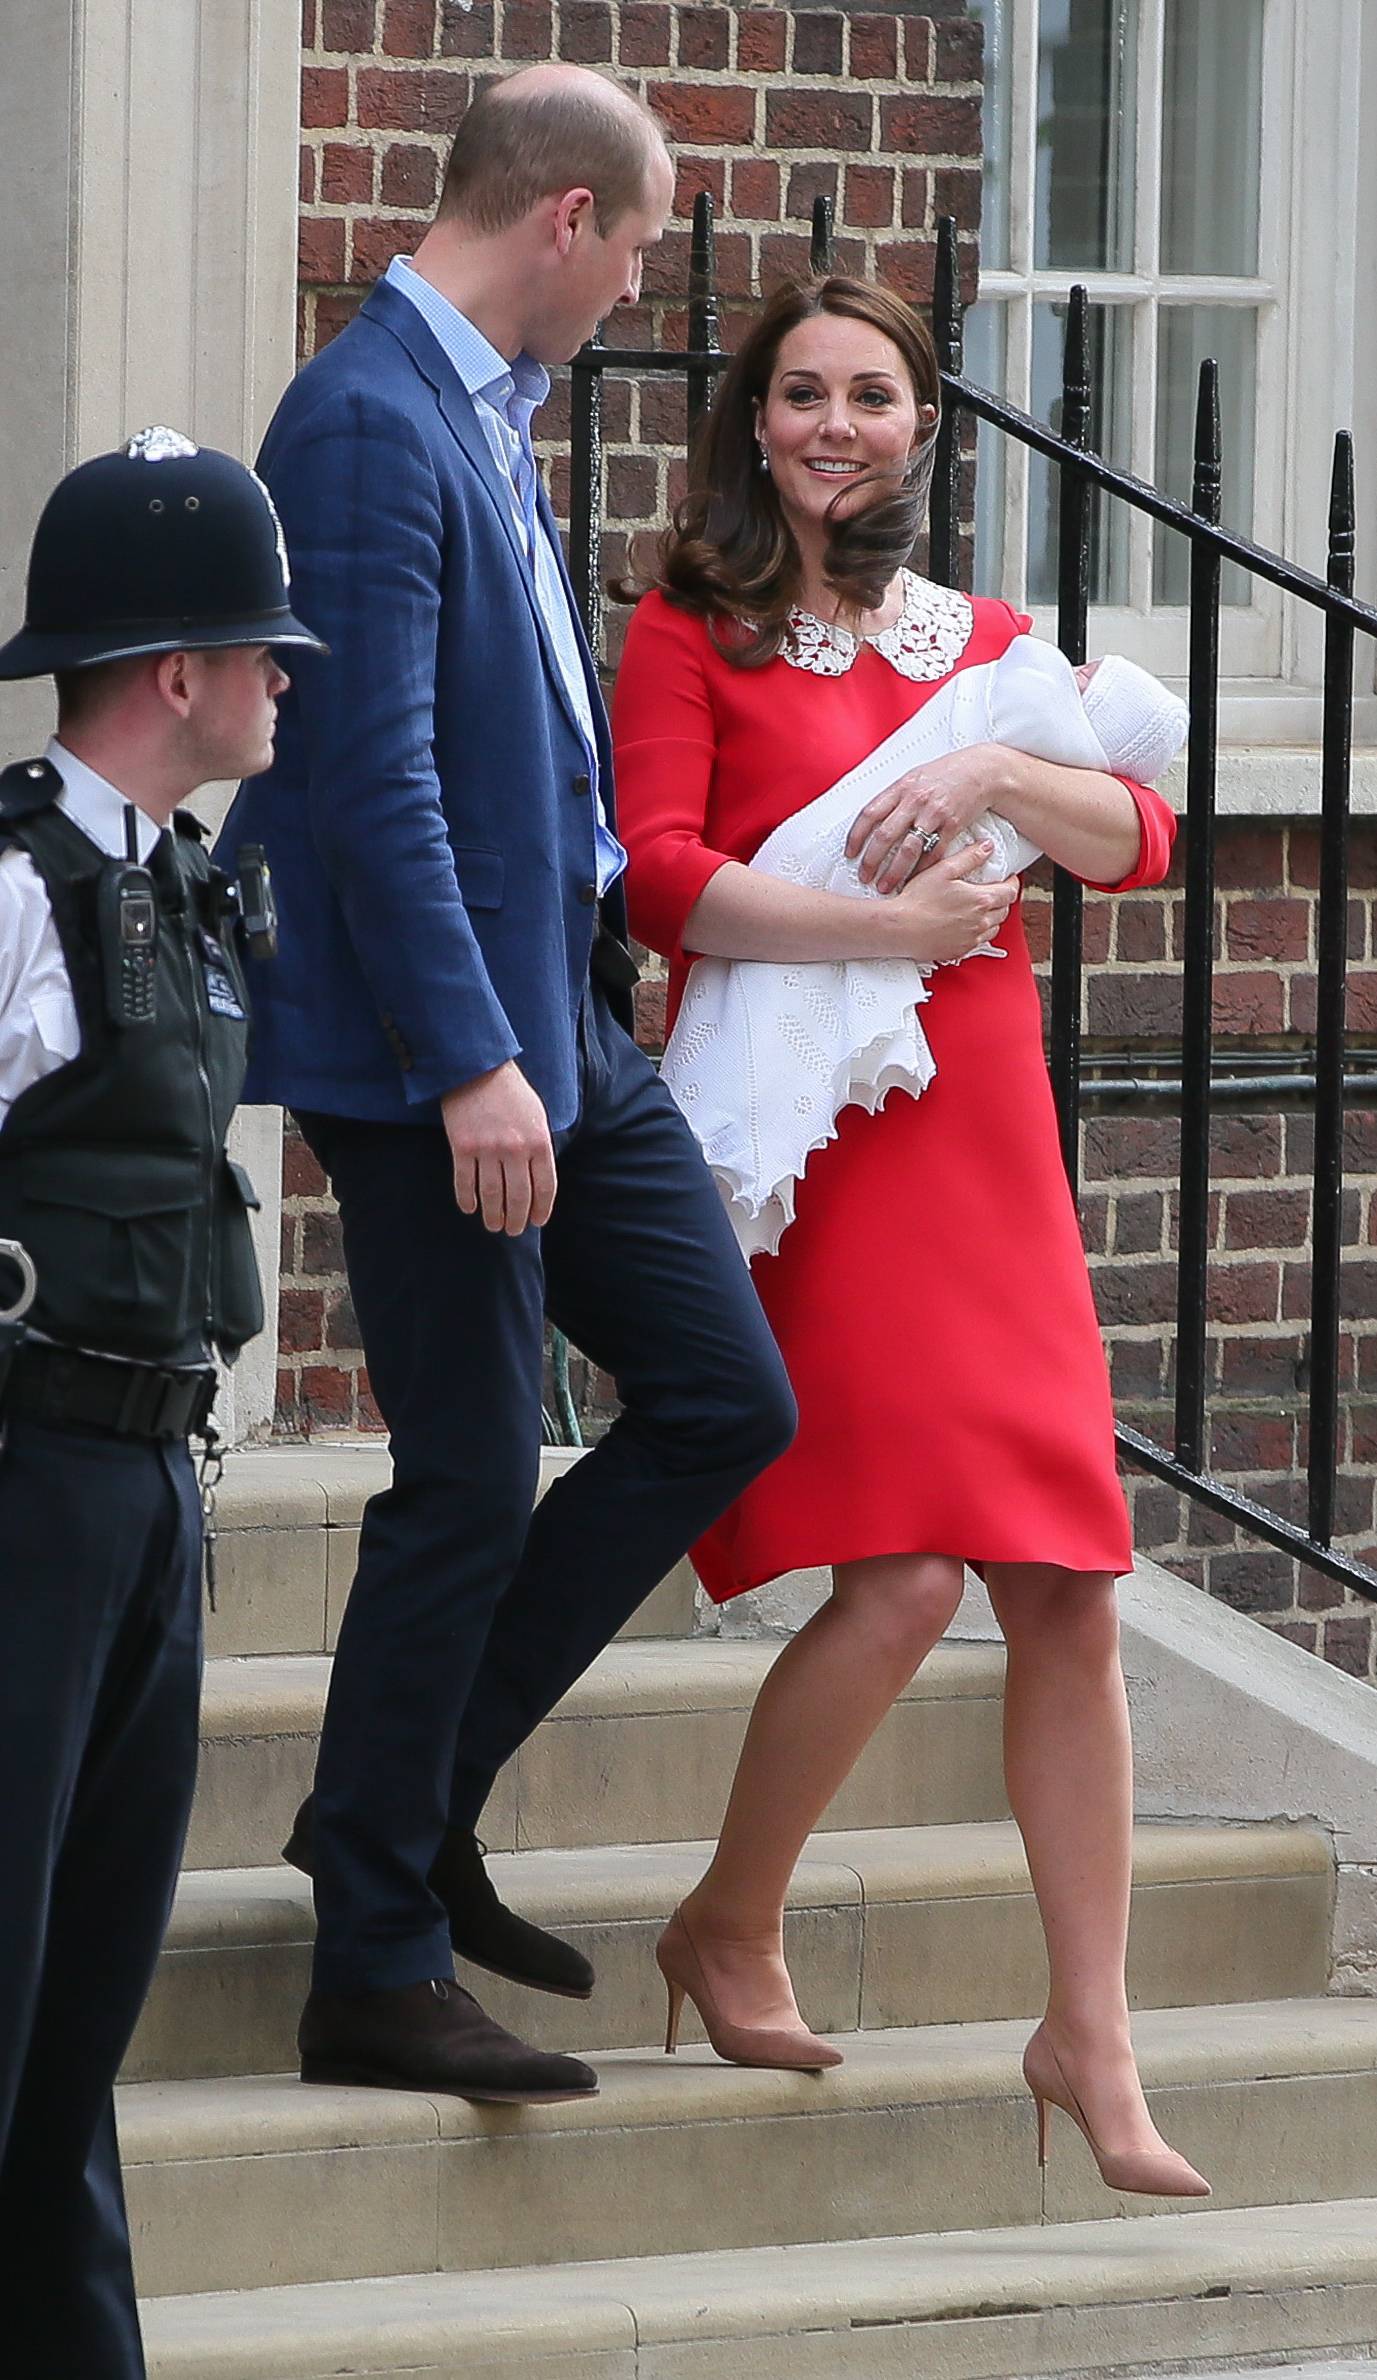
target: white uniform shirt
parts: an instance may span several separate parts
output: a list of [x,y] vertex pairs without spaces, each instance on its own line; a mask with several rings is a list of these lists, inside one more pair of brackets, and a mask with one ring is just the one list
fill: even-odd
[[[16,1098],[36,1081],[80,1053],[80,1028],[69,975],[45,886],[28,853],[12,845],[0,853],[0,1128]],[[123,858],[126,848],[125,814],[132,806],[123,794],[53,739],[44,755],[64,778],[57,805],[106,855]],[[146,863],[162,832],[153,820],[135,808],[139,860]]]

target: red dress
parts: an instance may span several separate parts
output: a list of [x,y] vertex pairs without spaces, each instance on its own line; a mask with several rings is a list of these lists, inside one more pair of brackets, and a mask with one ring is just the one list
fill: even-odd
[[[1126,1508],[1117,1474],[1107,1373],[1074,1204],[1064,1175],[1044,1054],[1039,1000],[1017,904],[998,938],[1008,955],[940,971],[922,1015],[938,1075],[919,1100],[895,1091],[876,1114],[845,1109],[836,1139],[812,1156],[778,1254],[754,1259],[752,1274],[801,1408],[797,1439],[693,1549],[707,1591],[720,1602],[796,1567],[915,1552],[1121,1574],[1133,1564]],[[869,643],[836,675],[819,675],[779,657],[758,670],[738,670],[716,653],[702,621],[649,594],[632,620],[614,702],[619,829],[630,854],[628,888],[633,932],[672,960],[671,1018],[688,968],[681,929],[701,890],[725,859],[748,860],[780,821],[816,798],[962,667],[993,661],[1029,623],[1003,604],[922,589],[936,623],[914,677]],[[1131,785],[1142,823],[1139,863],[1120,889],[1161,881],[1168,865],[1176,820],[1153,791]]]

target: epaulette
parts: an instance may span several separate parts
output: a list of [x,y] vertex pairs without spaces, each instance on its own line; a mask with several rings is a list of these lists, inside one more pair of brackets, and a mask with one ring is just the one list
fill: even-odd
[[171,822],[177,833],[202,843],[206,840],[208,830],[202,821],[187,809],[178,808],[173,813]]
[[0,774],[0,817],[23,818],[48,807],[62,791],[63,779],[58,769],[46,758],[13,763]]

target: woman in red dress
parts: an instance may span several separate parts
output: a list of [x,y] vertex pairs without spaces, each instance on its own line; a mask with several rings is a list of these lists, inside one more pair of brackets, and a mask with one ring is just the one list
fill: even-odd
[[1114,2187],[1197,2195],[1208,2186],[1156,2133],[1136,2074],[1123,1977],[1131,1874],[1131,1757],[1114,1588],[1132,1558],[1102,1351],[1074,1207],[1063,1171],[1016,881],[976,883],[988,847],[945,848],[982,811],[992,808],[1088,883],[1122,890],[1162,879],[1175,821],[1147,788],[986,744],[918,769],[861,811],[848,848],[887,899],[863,902],[791,884],[746,866],[767,835],[868,754],[957,670],[996,659],[1029,624],[1005,606],[929,585],[903,567],[919,524],[939,386],[934,350],[917,316],[886,290],[834,276],[778,292],[726,373],[655,580],[632,619],[613,712],[633,930],[672,961],[672,1007],[696,953],[760,960],[961,959],[992,935],[1007,954],[941,972],[922,1017],[939,1071],[921,1100],[895,1092],[876,1113],[845,1109],[835,1138],[812,1156],[777,1254],[756,1257],[752,1275],[788,1366],[802,1416],[796,1441],[694,1550],[700,1577],[720,1602],[799,1565],[831,1565],[832,1597],[780,1653],[754,1709],[715,1858],[659,1945],[672,2016],[687,1991],[721,2053],[742,2061],[819,2068],[840,2055],[803,2026],[784,1961],[781,1922],[789,1878],[805,1842],[883,1716],[956,1612],[965,1562],[980,1565],[1007,1645],[1005,1769],[1046,1932],[1051,1993],[1024,2067],[1039,2108],[1058,2103],[1080,2123]]

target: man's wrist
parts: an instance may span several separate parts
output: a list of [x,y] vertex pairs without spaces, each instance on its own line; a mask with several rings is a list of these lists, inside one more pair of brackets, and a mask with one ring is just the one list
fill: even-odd
[[451,1085],[447,1091],[441,1094],[441,1105],[483,1086],[490,1082],[514,1061],[504,1059],[492,1067],[481,1070],[461,1082]]

